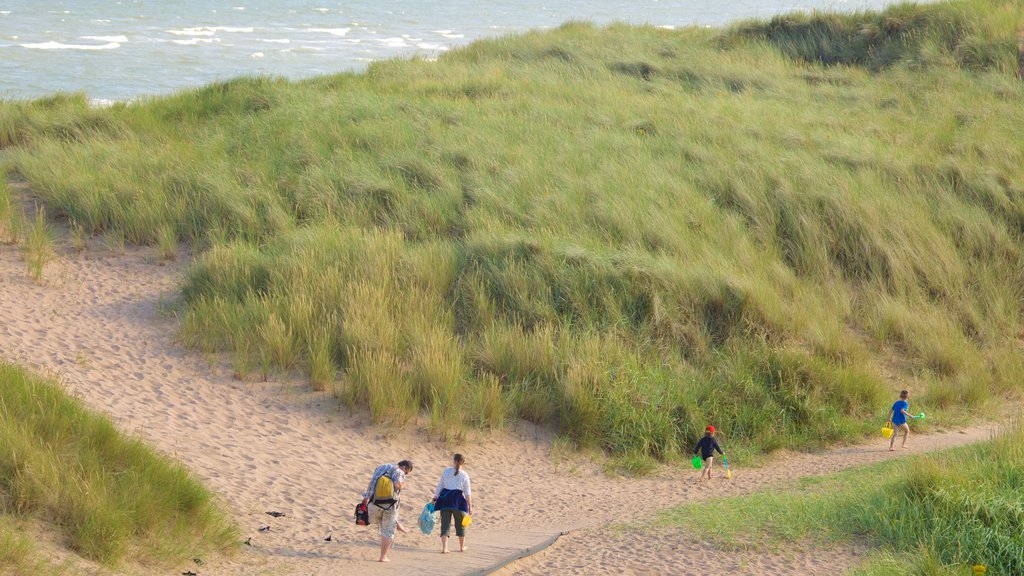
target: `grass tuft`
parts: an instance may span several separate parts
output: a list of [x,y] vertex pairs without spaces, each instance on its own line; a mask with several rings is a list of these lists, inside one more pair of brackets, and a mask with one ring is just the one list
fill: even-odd
[[41,282],[45,265],[55,258],[53,232],[46,217],[45,207],[38,207],[34,221],[26,231],[24,247],[26,264],[29,275],[37,282]]

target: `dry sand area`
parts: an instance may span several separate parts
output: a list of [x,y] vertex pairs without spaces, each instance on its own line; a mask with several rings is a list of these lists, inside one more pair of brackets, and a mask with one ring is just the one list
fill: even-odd
[[[683,533],[655,532],[640,536],[610,526],[648,518],[652,512],[676,503],[756,491],[788,477],[823,474],[854,465],[906,456],[906,452],[889,453],[883,442],[835,449],[818,455],[791,455],[768,467],[735,471],[731,482],[719,477],[710,485],[695,485],[692,469],[665,470],[645,479],[608,478],[598,464],[580,457],[553,457],[550,436],[521,423],[503,434],[482,435],[455,446],[431,440],[414,427],[394,433],[367,424],[365,414],[353,414],[322,393],[310,392],[300,380],[264,383],[234,380],[227,359],[185,351],[176,339],[177,321],[167,309],[176,300],[188,255],[164,265],[146,248],[114,255],[97,243],[83,254],[64,254],[47,266],[42,284],[29,278],[18,247],[0,246],[0,357],[58,375],[71,393],[114,419],[124,431],[140,435],[193,470],[222,500],[253,544],[226,558],[208,558],[203,566],[187,565],[168,574],[191,570],[203,575],[471,574],[489,572],[528,549],[542,547],[564,532],[558,541],[534,555],[503,567],[501,574],[837,574],[864,552],[855,548],[804,551],[785,556],[723,554]],[[454,450],[465,453],[473,480],[475,515],[466,553],[439,554],[438,537],[419,534],[414,521]],[[354,527],[351,513],[374,465],[410,457],[417,466],[408,479],[402,518],[412,533],[400,535],[390,565],[377,564],[377,529]],[[914,453],[986,439],[993,429],[981,426],[967,430],[913,437]],[[636,499],[634,494],[658,494],[658,499]],[[284,517],[268,517],[267,511],[283,511]]]

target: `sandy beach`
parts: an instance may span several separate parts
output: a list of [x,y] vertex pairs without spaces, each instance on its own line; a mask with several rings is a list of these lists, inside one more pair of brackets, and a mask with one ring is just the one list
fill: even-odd
[[[657,532],[640,534],[613,525],[643,525],[652,512],[678,503],[752,492],[793,477],[824,474],[852,466],[906,456],[906,452],[889,453],[883,442],[837,448],[823,453],[788,455],[769,467],[735,471],[732,482],[719,477],[710,485],[695,485],[691,470],[664,469],[645,479],[610,478],[599,464],[582,456],[553,453],[550,433],[520,422],[502,433],[474,436],[459,444],[433,440],[415,426],[397,432],[368,425],[365,414],[350,412],[324,393],[311,392],[300,378],[262,382],[234,380],[227,358],[186,351],[176,339],[175,302],[189,256],[183,251],[176,262],[160,262],[151,249],[130,249],[125,255],[114,254],[98,240],[83,254],[65,253],[47,266],[41,285],[27,276],[19,247],[0,246],[0,357],[58,376],[72,394],[110,416],[126,432],[137,434],[190,468],[217,494],[251,542],[234,556],[207,559],[202,567],[181,566],[201,574],[327,575],[332,574],[485,574],[536,547],[544,550],[501,567],[500,574],[837,574],[865,553],[856,546],[802,551],[787,556],[722,554],[687,533]],[[475,514],[466,552],[441,556],[437,536],[421,535],[414,520],[456,450],[466,455],[473,480]],[[390,565],[377,564],[377,532],[352,524],[352,511],[376,464],[411,458],[417,466],[409,478],[401,517],[412,532],[399,537]],[[992,426],[914,436],[912,453],[980,441],[992,435]],[[622,505],[630,493],[663,493],[663,499]],[[283,517],[268,516],[267,511],[282,511]]]

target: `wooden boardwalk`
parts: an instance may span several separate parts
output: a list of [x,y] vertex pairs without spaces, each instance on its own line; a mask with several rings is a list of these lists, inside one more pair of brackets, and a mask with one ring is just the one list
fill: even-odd
[[[402,546],[401,539],[390,555],[392,562],[385,565],[369,561],[364,570],[361,566],[358,574],[367,576],[379,574],[417,574],[431,576],[483,576],[494,572],[517,560],[537,552],[551,545],[561,536],[562,532],[548,530],[536,531],[504,531],[472,533],[467,540],[468,549],[464,554],[454,551],[447,555],[440,554],[437,535],[431,539],[432,547],[422,547]],[[449,548],[458,549],[457,539],[452,537]]]

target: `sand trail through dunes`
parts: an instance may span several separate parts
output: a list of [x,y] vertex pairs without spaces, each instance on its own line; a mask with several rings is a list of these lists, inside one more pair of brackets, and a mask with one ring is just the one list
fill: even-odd
[[[822,454],[790,456],[773,467],[736,471],[733,482],[717,481],[711,487],[694,485],[689,469],[638,480],[605,477],[599,465],[580,458],[553,459],[549,435],[521,423],[505,433],[481,436],[456,446],[433,441],[413,428],[395,433],[367,425],[363,414],[351,414],[323,393],[310,392],[301,381],[260,383],[234,380],[225,359],[185,351],[175,337],[178,324],[167,305],[176,300],[187,257],[163,266],[152,251],[137,248],[119,256],[90,250],[80,255],[64,255],[47,266],[41,285],[29,278],[17,247],[0,246],[0,358],[58,374],[69,391],[93,408],[109,414],[124,431],[138,434],[194,471],[230,509],[252,546],[241,546],[238,554],[187,567],[199,574],[362,574],[464,574],[484,572],[566,531],[575,531],[532,559],[505,567],[505,572],[636,573],[638,558],[659,552],[634,548],[604,553],[598,565],[586,560],[605,538],[599,527],[628,520],[622,513],[631,493],[657,493],[663,498],[629,504],[629,513],[639,517],[678,502],[751,492],[789,477],[827,473],[853,465],[905,456],[887,451],[882,443],[836,449]],[[419,534],[414,521],[454,450],[465,453],[473,480],[475,514],[467,552],[441,556],[437,537]],[[377,564],[377,529],[353,526],[351,514],[375,464],[410,458],[417,464],[408,481],[402,517],[411,534],[400,535],[389,566]],[[914,437],[914,452],[984,440],[992,429],[982,426],[961,432]],[[674,567],[670,559],[650,566]],[[283,511],[284,517],[268,516],[267,511]],[[702,573],[716,573],[713,563]]]

